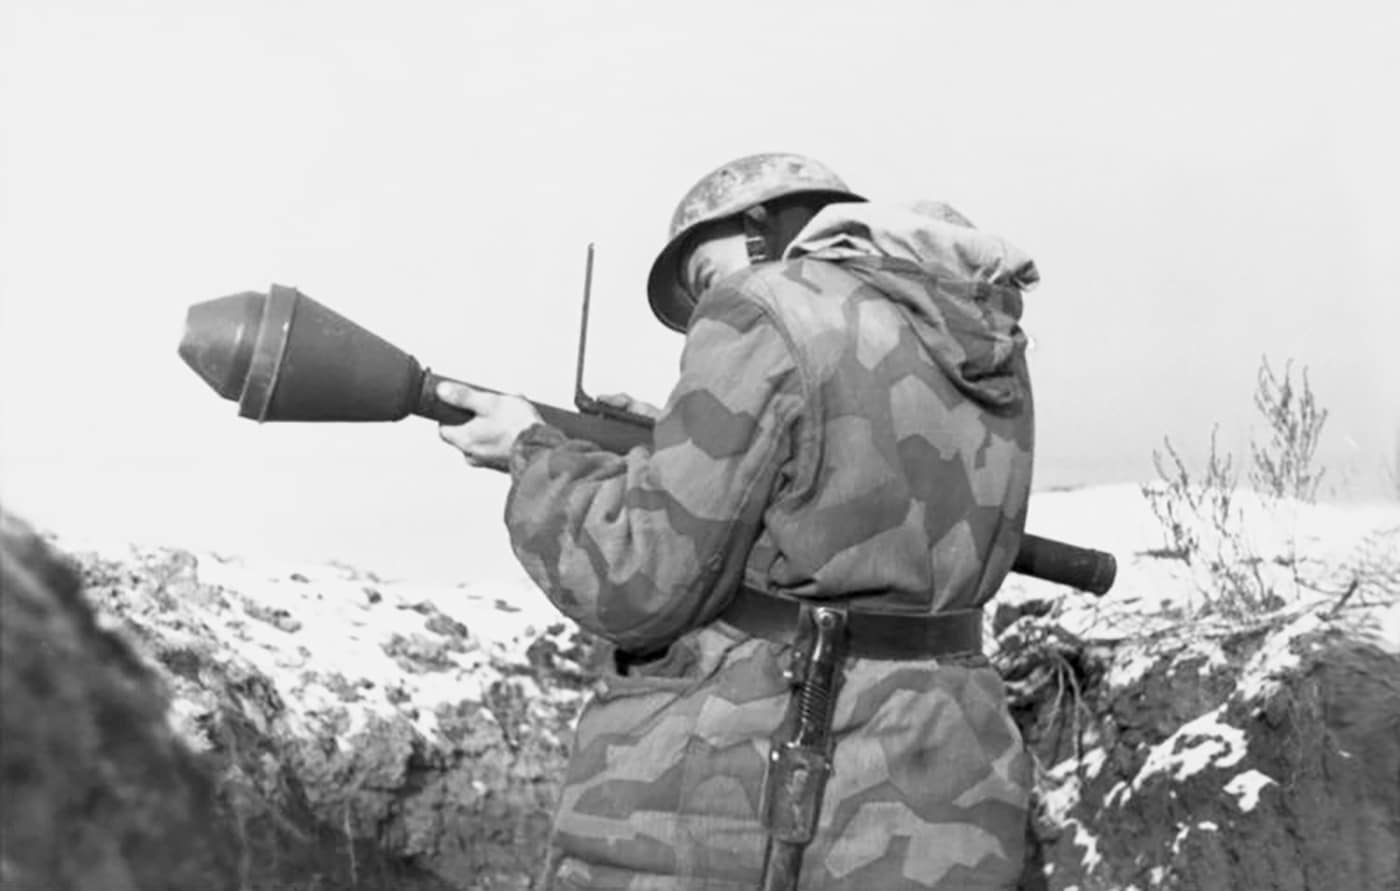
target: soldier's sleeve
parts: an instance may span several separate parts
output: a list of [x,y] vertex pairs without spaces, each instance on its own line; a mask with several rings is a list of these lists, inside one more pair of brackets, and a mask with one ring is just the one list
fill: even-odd
[[505,508],[512,548],[525,569],[561,611],[586,628],[628,649],[646,651],[717,615],[740,578],[778,472],[790,449],[790,431],[803,402],[800,375],[785,338],[765,311],[736,284],[709,291],[696,310],[681,359],[680,378],[655,426],[653,448],[637,447],[625,456],[610,454],[546,426],[534,426],[517,440],[511,458],[512,484]]

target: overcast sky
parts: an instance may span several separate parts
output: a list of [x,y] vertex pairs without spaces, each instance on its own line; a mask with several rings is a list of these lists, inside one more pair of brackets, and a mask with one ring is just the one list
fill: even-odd
[[1256,422],[1249,397],[1260,356],[1309,365],[1313,387],[1331,412],[1323,445],[1333,497],[1379,497],[1400,428],[1400,375],[1389,361],[1400,312],[1393,277],[1397,227],[1396,4],[1124,3],[463,2],[369,3],[9,0],[0,29],[0,500],[47,525],[281,556],[346,558],[400,574],[470,579],[514,572],[500,520],[505,478],[466,468],[426,420],[371,427],[252,424],[187,371],[175,354],[187,305],[227,293],[288,283],[395,341],[440,372],[561,404],[570,398],[585,244],[599,243],[588,387],[664,401],[682,342],[647,311],[642,283],[677,199],[700,174],[735,155],[783,149],[817,156],[873,200],[943,199],[1036,257],[1044,282],[1025,301],[1038,413],[1038,487],[1150,479],[1152,449],[1168,434],[1194,461],[1218,421],[1222,445],[1242,453]]

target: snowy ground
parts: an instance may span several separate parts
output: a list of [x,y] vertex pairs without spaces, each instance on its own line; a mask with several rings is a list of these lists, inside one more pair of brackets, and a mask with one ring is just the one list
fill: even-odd
[[[1105,835],[1134,819],[1125,808],[1140,794],[1187,801],[1183,783],[1217,783],[1219,800],[1233,803],[1226,811],[1243,819],[1280,780],[1256,768],[1248,754],[1268,750],[1269,743],[1254,748],[1246,730],[1312,647],[1332,633],[1400,654],[1400,502],[1337,506],[1275,502],[1241,493],[1239,524],[1227,541],[1209,523],[1199,528],[1200,550],[1194,565],[1149,553],[1164,548],[1162,529],[1135,485],[1043,494],[1033,499],[1028,527],[1041,534],[1107,550],[1117,555],[1119,571],[1113,591],[1099,599],[1037,580],[1012,576],[999,597],[1009,603],[1051,600],[1049,612],[1025,621],[1064,632],[1100,654],[1108,663],[1099,702],[1127,699],[1153,709],[1152,682],[1179,670],[1189,673],[1199,690],[1224,678],[1227,691],[1217,704],[1191,715],[1161,740],[1125,750],[1121,736],[1099,734],[1107,715],[1088,716],[1080,750],[1044,768],[1040,786],[1045,818],[1071,838],[1074,882],[1089,878],[1088,887],[1138,887],[1104,881]],[[1153,866],[1148,887],[1160,887],[1190,859],[1182,847],[1197,833],[1219,833],[1223,826],[1210,819],[1183,819],[1163,851],[1144,843],[1137,856]],[[1211,557],[1258,568],[1234,579],[1206,565]],[[1104,794],[1103,768],[1112,761],[1121,775]],[[1270,591],[1268,604],[1238,598],[1242,578],[1248,594]],[[1049,887],[1075,887],[1063,875]],[[1240,641],[1247,641],[1247,655],[1241,662]]]
[[[53,540],[64,551],[146,569],[163,583],[123,594],[120,603],[97,604],[106,624],[135,626],[167,652],[187,645],[243,672],[250,668],[272,680],[294,726],[305,721],[305,731],[324,733],[329,722],[343,744],[375,718],[390,712],[410,716],[414,727],[426,740],[437,737],[437,714],[463,702],[482,703],[510,668],[527,664],[526,649],[548,631],[565,648],[572,627],[522,573],[515,579],[448,585],[382,579],[373,572],[341,564],[250,561],[217,552],[134,546],[110,540],[58,535]],[[211,703],[175,697],[173,718],[183,736],[198,746],[195,727]],[[541,704],[552,697],[576,698],[574,691],[540,691],[527,677],[513,676],[511,683],[530,687],[525,694]]]
[[[1342,598],[1355,574],[1361,574],[1359,589],[1346,599],[1350,605],[1374,604],[1378,607],[1356,617],[1374,625],[1379,638],[1400,642],[1400,616],[1394,609],[1395,584],[1400,584],[1400,501],[1357,504],[1300,504],[1292,501],[1272,502],[1243,491],[1236,499],[1241,504],[1240,541],[1226,544],[1209,528],[1200,529],[1205,555],[1257,556],[1264,581],[1284,600],[1281,610],[1314,611]],[[1034,533],[1114,553],[1119,564],[1115,587],[1103,598],[1081,595],[1065,599],[1058,614],[1062,626],[1086,639],[1112,641],[1144,637],[1187,621],[1195,621],[1217,595],[1216,581],[1206,569],[1148,555],[1164,546],[1163,531],[1136,485],[1124,484],[1034,495],[1026,528]],[[1012,602],[1028,598],[1064,596],[1064,588],[1025,576],[1011,576],[998,599]],[[1296,555],[1297,579],[1291,567],[1277,562]]]
[[[208,604],[188,604],[213,626],[241,625],[222,634],[252,663],[272,673],[299,668],[310,657],[318,668],[371,679],[383,691],[405,674],[385,650],[385,641],[435,635],[425,628],[425,615],[442,614],[466,629],[466,652],[451,652],[456,670],[416,677],[414,694],[435,701],[490,682],[479,670],[494,659],[520,660],[527,643],[548,626],[568,623],[524,575],[448,585],[381,579],[369,567],[248,560],[212,551],[194,551],[198,582],[236,592],[246,602],[241,612],[227,613]],[[1010,576],[998,602],[1053,597],[1057,625],[1085,640],[1123,645],[1115,662],[1114,684],[1127,684],[1153,661],[1153,640],[1189,622],[1201,628],[1201,647],[1209,649],[1209,627],[1226,619],[1201,618],[1202,608],[1212,597],[1209,574],[1176,561],[1150,557],[1147,552],[1163,545],[1162,532],[1136,485],[1116,485],[1034,495],[1027,528],[1038,534],[1115,553],[1119,566],[1116,584],[1108,595],[1097,598],[1024,576]],[[1390,646],[1400,646],[1400,605],[1393,585],[1400,583],[1400,503],[1329,505],[1268,504],[1243,496],[1247,547],[1262,559],[1261,570],[1284,600],[1270,615],[1288,614],[1292,635],[1314,628],[1343,597],[1357,572],[1364,576],[1338,615]],[[109,538],[66,535],[60,530],[56,542],[67,551],[96,553],[119,561],[160,552]],[[1254,672],[1262,680],[1289,658],[1286,641],[1281,641]],[[1296,553],[1299,579],[1275,558]],[[1249,617],[1233,617],[1227,624],[1235,627]],[[252,614],[264,621],[245,621]]]
[[[538,685],[541,675],[513,670],[529,661],[527,650],[545,631],[565,652],[574,629],[524,575],[451,585],[382,579],[367,567],[245,559],[212,551],[185,552],[59,532],[58,547],[152,570],[161,583],[121,593],[105,612],[157,639],[167,654],[187,645],[221,664],[268,678],[286,709],[280,718],[294,734],[334,741],[348,758],[358,733],[386,717],[411,724],[413,735],[442,752],[461,747],[451,739],[463,708],[496,721],[526,720],[534,734],[560,732],[559,714],[571,714],[584,692],[580,686]],[[1107,655],[1109,691],[1127,689],[1170,660],[1237,677],[1230,703],[1262,703],[1300,657],[1297,643],[1324,628],[1337,628],[1400,653],[1400,503],[1305,505],[1240,496],[1241,524],[1228,542],[1204,527],[1196,565],[1152,554],[1164,546],[1161,528],[1137,486],[1119,485],[1038,494],[1031,500],[1029,532],[1115,553],[1119,571],[1114,589],[1101,599],[1019,575],[1007,580],[998,603],[1050,602],[1049,611],[1036,619]],[[1251,811],[1278,779],[1250,766],[1239,708],[1221,705],[1190,716],[1169,736],[1135,755],[1141,766],[1113,786],[1102,802],[1109,810],[1126,807],[1136,797],[1214,770],[1220,793],[1242,813]],[[1045,815],[1072,835],[1083,875],[1092,875],[1104,859],[1099,831],[1079,805],[1110,757],[1091,735],[1077,756],[1042,766]],[[1252,579],[1272,593],[1269,604],[1229,604],[1228,587],[1204,565],[1212,556],[1256,566]],[[181,735],[197,746],[214,703],[192,685],[176,696],[172,719]],[[1244,664],[1231,664],[1222,644],[1253,625],[1262,630],[1260,643]],[[1210,819],[1182,823],[1164,865],[1194,834],[1221,831]],[[529,714],[495,708],[491,701],[506,678]],[[525,732],[502,724],[502,734]]]

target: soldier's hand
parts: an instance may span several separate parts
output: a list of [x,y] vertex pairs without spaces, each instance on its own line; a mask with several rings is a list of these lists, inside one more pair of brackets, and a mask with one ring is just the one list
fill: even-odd
[[600,394],[595,397],[599,402],[654,420],[660,416],[662,409],[624,393],[615,393],[613,394]]
[[507,470],[510,452],[517,437],[528,428],[543,422],[534,406],[522,397],[488,392],[454,382],[443,381],[437,385],[436,394],[443,402],[475,413],[476,417],[461,425],[440,425],[439,434],[442,439],[462,452],[469,464],[501,470]]

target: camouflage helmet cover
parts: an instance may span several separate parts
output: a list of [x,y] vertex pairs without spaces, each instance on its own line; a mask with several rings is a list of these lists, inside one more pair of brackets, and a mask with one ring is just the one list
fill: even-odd
[[680,252],[687,238],[700,226],[737,215],[752,207],[779,197],[803,193],[825,194],[838,199],[861,201],[866,200],[851,191],[841,179],[823,164],[802,155],[787,153],[764,153],[746,156],[729,162],[702,177],[683,197],[674,213],[670,224],[667,243],[654,262],[648,278],[648,296],[653,312],[662,323],[677,331],[684,331],[693,305],[681,287],[679,272]]

